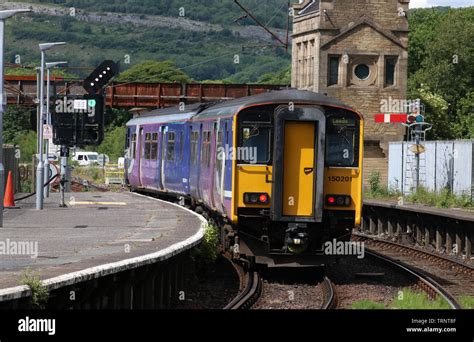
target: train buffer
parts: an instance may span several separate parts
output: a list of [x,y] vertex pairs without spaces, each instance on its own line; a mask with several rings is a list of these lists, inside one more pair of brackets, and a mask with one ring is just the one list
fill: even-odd
[[110,184],[118,184],[123,185],[125,184],[124,169],[122,166],[121,168],[119,164],[107,164],[104,169],[105,179],[105,184],[109,185]]

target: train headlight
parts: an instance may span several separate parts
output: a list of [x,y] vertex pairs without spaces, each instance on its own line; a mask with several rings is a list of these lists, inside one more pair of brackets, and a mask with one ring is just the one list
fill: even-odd
[[268,204],[269,202],[269,195],[266,193],[244,193],[244,203],[247,204]]
[[332,207],[349,207],[351,204],[351,197],[347,195],[327,195],[326,198],[326,205]]

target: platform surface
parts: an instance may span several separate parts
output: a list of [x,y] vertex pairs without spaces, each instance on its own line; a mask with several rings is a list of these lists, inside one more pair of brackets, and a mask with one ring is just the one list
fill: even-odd
[[4,209],[4,227],[0,229],[0,289],[21,285],[21,280],[28,267],[43,280],[93,267],[151,254],[169,247],[194,235],[200,230],[202,221],[192,213],[172,204],[127,192],[119,193],[111,193],[86,192],[66,194],[68,208],[59,208],[59,194],[53,193],[45,202],[44,210],[38,212],[35,208],[35,197],[18,203],[19,209]]

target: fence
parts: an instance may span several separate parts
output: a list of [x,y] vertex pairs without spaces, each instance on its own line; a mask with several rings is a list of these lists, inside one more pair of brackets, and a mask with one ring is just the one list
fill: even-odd
[[[423,143],[424,152],[420,154],[419,167],[419,184],[427,189],[431,191],[439,191],[446,188],[458,195],[467,194],[474,198],[474,140],[461,140],[459,141],[428,141]],[[416,175],[417,169],[415,161],[415,154],[410,148],[413,144],[402,142],[393,142],[389,144],[389,160],[388,187],[406,194],[415,188]]]

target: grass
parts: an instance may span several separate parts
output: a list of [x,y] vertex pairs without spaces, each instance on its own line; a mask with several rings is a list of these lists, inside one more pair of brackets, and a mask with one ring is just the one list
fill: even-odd
[[362,300],[354,303],[351,306],[352,309],[383,309],[385,308],[384,304],[368,300]]
[[87,167],[75,166],[73,172],[73,176],[89,181],[90,183],[99,184],[104,184],[103,171],[101,167],[97,167],[91,166]]
[[[420,309],[429,310],[450,309],[448,303],[440,297],[437,297],[433,300],[429,299],[426,293],[422,292],[415,292],[405,287],[393,300],[389,308],[392,309]],[[384,304],[368,300],[363,300],[352,303],[351,309],[383,309],[385,308]],[[469,305],[474,305],[474,297],[466,297],[465,302],[466,304],[462,306],[470,309]]]
[[438,296],[434,300],[430,300],[425,292],[414,292],[409,289],[403,289],[399,296],[391,303],[391,308],[396,309],[428,309],[433,310],[446,309],[450,309],[449,304],[445,300]]
[[407,196],[403,196],[403,194],[396,190],[390,189],[381,185],[380,182],[380,175],[378,172],[374,172],[369,175],[369,187],[365,194],[365,199],[396,200],[400,197],[404,197],[404,202],[406,203],[424,205],[440,208],[451,208],[474,209],[474,202],[469,195],[465,194],[458,196],[454,194],[448,189],[444,189],[438,192],[430,191],[423,187],[419,187],[417,191]]
[[463,308],[468,309],[474,309],[474,297],[472,296],[460,296],[459,298],[459,302]]

